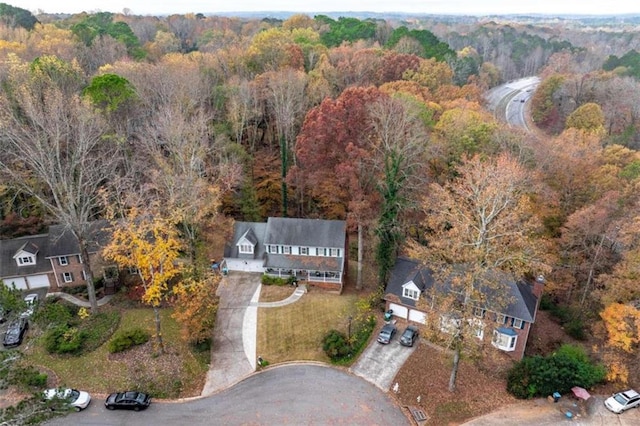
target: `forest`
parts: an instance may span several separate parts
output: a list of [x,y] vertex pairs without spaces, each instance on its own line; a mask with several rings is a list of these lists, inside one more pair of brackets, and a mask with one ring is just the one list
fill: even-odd
[[[545,304],[559,312],[566,330],[575,338],[593,343],[588,349],[606,366],[609,380],[626,382],[640,379],[636,356],[640,338],[640,152],[640,36],[634,20],[553,20],[525,18],[354,17],[295,14],[280,20],[202,15],[138,16],[127,13],[34,14],[10,5],[0,4],[0,211],[0,239],[36,233],[52,222],[67,225],[81,240],[91,221],[145,211],[175,223],[192,257],[198,258],[206,232],[229,233],[231,221],[264,221],[268,216],[340,219],[348,222],[356,255],[376,273],[378,285],[383,285],[397,255],[411,253],[434,265],[470,263],[522,276],[545,275]],[[486,111],[483,94],[496,85],[534,74],[542,79],[528,106],[535,132],[510,128]]]

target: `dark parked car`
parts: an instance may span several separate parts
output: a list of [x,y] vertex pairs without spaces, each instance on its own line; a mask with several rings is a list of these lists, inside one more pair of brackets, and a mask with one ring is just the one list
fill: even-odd
[[386,344],[390,343],[396,331],[397,330],[395,325],[391,323],[386,323],[382,328],[378,336],[377,340],[379,343]]
[[419,330],[416,326],[408,325],[401,336],[400,341],[401,345],[412,347],[415,342],[418,338],[419,334]]
[[3,345],[6,347],[12,347],[19,346],[22,342],[25,334],[29,327],[28,320],[25,318],[21,317],[14,320],[9,324],[3,340]]
[[141,392],[131,391],[126,391],[128,392],[113,393],[108,396],[105,402],[105,407],[110,410],[119,409],[131,409],[137,411],[147,408],[151,402],[151,397],[147,394]]

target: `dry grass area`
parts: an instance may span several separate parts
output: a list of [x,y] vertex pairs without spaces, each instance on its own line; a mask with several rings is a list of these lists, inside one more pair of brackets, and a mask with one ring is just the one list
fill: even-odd
[[286,299],[294,292],[296,288],[290,285],[284,286],[268,285],[262,285],[261,290],[259,302],[274,302]]
[[[66,385],[98,394],[105,394],[118,390],[131,388],[145,390],[159,397],[184,397],[200,395],[208,365],[202,357],[196,357],[187,344],[180,340],[178,323],[171,317],[171,310],[166,309],[161,311],[161,317],[166,354],[157,356],[152,341],[119,354],[109,354],[106,343],[93,352],[80,356],[58,356],[48,354],[41,344],[33,345],[27,353],[27,359],[35,365],[40,365],[54,372],[59,381],[58,386]],[[153,336],[155,329],[152,309],[139,308],[123,310],[119,329],[144,328]],[[210,354],[206,352],[207,360]]]
[[316,290],[312,290],[295,303],[276,308],[260,308],[258,312],[258,325],[257,350],[260,355],[271,364],[297,360],[308,360],[328,362],[328,358],[322,349],[322,339],[327,332],[333,328],[346,331],[348,322],[347,318],[354,313],[357,297],[353,295],[343,295],[331,294]]
[[478,416],[491,412],[504,405],[518,401],[505,391],[505,381],[485,373],[470,362],[464,359],[460,364],[457,382],[457,390],[453,394],[448,391],[448,385],[451,369],[451,355],[423,342],[414,352],[401,369],[395,379],[399,386],[399,391],[396,396],[402,406],[413,406],[422,409],[429,418],[426,425],[454,425],[459,424]]

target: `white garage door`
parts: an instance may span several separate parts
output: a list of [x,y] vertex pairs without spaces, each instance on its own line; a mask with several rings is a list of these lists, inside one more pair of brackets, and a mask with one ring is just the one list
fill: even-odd
[[3,281],[10,289],[15,284],[15,288],[20,290],[24,290],[28,289],[26,282],[24,278],[20,277],[21,278],[8,278],[3,280]]
[[409,320],[415,322],[423,324],[427,323],[426,322],[426,315],[425,313],[418,310],[412,309],[409,312]]
[[228,270],[231,271],[259,272],[264,272],[263,261],[261,260],[253,260],[231,259],[225,259],[226,265]]
[[397,304],[391,303],[390,302],[389,308],[394,311],[392,315],[395,316],[405,319],[407,319],[408,312],[408,308]]
[[50,284],[49,280],[47,275],[38,275],[36,276],[30,276],[26,277],[27,279],[28,286],[30,289],[41,288],[48,288]]

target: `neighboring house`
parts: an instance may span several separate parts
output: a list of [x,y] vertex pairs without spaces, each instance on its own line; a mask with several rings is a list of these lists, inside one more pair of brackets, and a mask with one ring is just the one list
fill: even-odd
[[[509,290],[507,298],[510,302],[503,312],[489,312],[481,307],[476,308],[474,312],[478,326],[476,337],[483,341],[489,335],[493,346],[507,353],[513,358],[518,360],[523,357],[531,326],[534,322],[542,293],[544,280],[540,279],[531,283],[509,280],[504,282]],[[414,260],[400,257],[396,261],[385,290],[386,309],[394,310],[392,315],[418,323],[425,324],[428,314],[426,310],[425,291],[431,290],[434,284],[434,279],[430,270]],[[454,328],[455,318],[440,317],[440,323],[443,330],[449,327]],[[423,298],[423,304],[416,303]]]
[[252,271],[285,278],[292,277],[306,281],[313,285],[341,291],[347,269],[347,245],[346,222],[335,220],[280,218],[269,217],[266,223],[242,222],[235,222],[233,239],[225,249],[225,258],[222,267],[232,271]]
[[[60,225],[51,225],[47,234],[28,236],[7,240],[0,240],[0,279],[8,286],[14,285],[19,290],[30,290],[40,288],[46,288],[50,291],[57,291],[62,287],[86,284],[86,278],[83,271],[83,262],[77,241],[73,234]],[[99,256],[100,249],[109,242],[108,221],[98,221],[93,224],[90,231],[89,253],[92,263],[92,269],[97,277],[104,273],[104,267]]]

